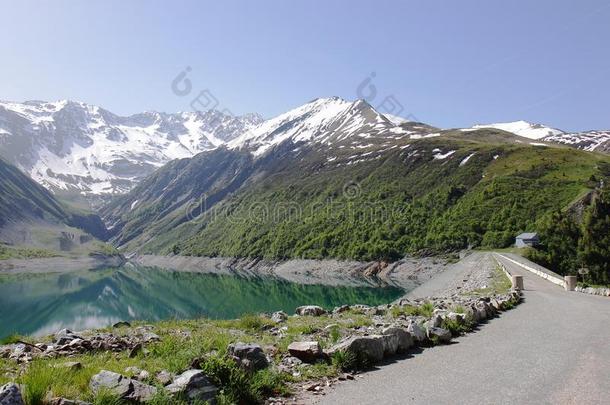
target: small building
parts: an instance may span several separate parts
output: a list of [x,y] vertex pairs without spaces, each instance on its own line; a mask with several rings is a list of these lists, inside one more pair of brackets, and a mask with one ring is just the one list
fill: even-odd
[[516,247],[522,248],[523,247],[533,247],[539,244],[540,241],[537,233],[522,233],[516,237],[516,241],[515,243]]

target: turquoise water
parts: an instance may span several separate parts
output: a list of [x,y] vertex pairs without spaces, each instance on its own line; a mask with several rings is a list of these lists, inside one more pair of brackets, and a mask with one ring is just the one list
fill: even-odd
[[136,319],[151,321],[175,318],[183,319],[203,316],[218,319],[231,319],[247,313],[269,312],[279,310],[292,314],[298,305],[313,304],[330,309],[337,305],[358,303],[372,305],[387,303],[401,296],[404,291],[397,288],[339,287],[317,285],[305,285],[266,278],[244,278],[233,276],[178,272],[129,265],[121,268],[89,270],[65,273],[0,275],[0,338],[15,333],[37,335],[49,334],[65,327],[78,330],[107,326],[119,321]]

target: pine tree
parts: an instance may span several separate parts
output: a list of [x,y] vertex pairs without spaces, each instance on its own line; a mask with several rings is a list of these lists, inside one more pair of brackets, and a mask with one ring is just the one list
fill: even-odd
[[594,283],[605,284],[610,283],[610,189],[606,186],[595,199],[585,214],[582,226],[582,237],[579,242],[578,249],[578,253],[579,261],[590,270],[590,278]]

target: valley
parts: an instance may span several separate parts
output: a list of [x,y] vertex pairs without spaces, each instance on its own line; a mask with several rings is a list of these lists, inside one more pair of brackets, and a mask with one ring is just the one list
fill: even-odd
[[[579,207],[581,221],[610,174],[610,157],[603,153],[604,131],[587,132],[592,147],[573,141],[575,134],[527,122],[479,125],[463,129],[443,129],[382,114],[364,100],[349,101],[335,97],[319,98],[266,121],[253,113],[242,117],[224,117],[217,111],[169,114],[151,112],[122,118],[101,108],[77,102],[52,102],[3,103],[0,151],[30,175],[30,179],[7,161],[4,170],[21,178],[6,184],[5,205],[0,232],[6,257],[22,257],[11,246],[44,250],[30,252],[34,256],[63,249],[72,257],[101,251],[108,254],[216,257],[279,261],[295,259],[318,260],[327,259],[390,263],[407,256],[443,255],[474,248],[504,248],[512,245],[516,234],[541,228],[555,212],[572,212],[572,207]],[[132,179],[123,186],[95,190],[81,181],[102,181],[90,171],[80,175],[79,170],[105,167],[107,179]],[[16,208],[17,194],[8,192],[10,186],[24,195],[36,188],[41,197],[29,194],[30,213]],[[126,177],[115,170],[126,159],[150,166]],[[58,184],[54,164],[42,157],[41,150],[51,150],[66,168]],[[49,191],[34,183],[34,179],[49,187]]]
[[[139,389],[111,392],[122,401],[187,404],[173,395],[171,386],[190,373],[206,373],[209,391],[226,403],[313,401],[329,388],[395,356],[432,351],[479,329],[482,324],[522,303],[523,292],[516,288],[498,250],[517,252],[564,276],[587,265],[578,290],[608,285],[610,256],[607,227],[610,210],[610,157],[606,152],[606,130],[575,134],[524,121],[446,129],[385,115],[363,100],[349,101],[334,97],[317,99],[266,121],[254,114],[234,118],[216,111],[168,114],[151,112],[122,117],[95,106],[74,102],[0,103],[0,315],[5,322],[0,329],[0,382],[43,380],[44,392],[65,398],[104,403],[102,387],[117,379]],[[515,236],[524,232],[539,232],[540,245],[515,251]],[[43,370],[62,368],[67,355],[81,366],[50,381]],[[32,365],[20,375],[19,365]]]

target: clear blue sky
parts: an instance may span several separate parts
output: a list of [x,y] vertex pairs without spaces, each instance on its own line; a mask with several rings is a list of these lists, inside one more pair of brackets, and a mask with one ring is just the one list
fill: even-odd
[[[357,86],[374,71],[376,75],[372,83],[378,91],[373,106],[392,94],[404,107],[402,115],[412,114],[420,120],[443,127],[469,126],[473,124],[523,119],[571,130],[610,128],[610,0],[552,1],[347,1],[111,1],[4,1],[0,9],[0,99],[15,101],[73,99],[99,105],[122,115],[147,110],[188,111],[190,100],[201,90],[210,89],[221,105],[235,113],[256,112],[268,118],[317,97],[336,95],[349,99],[357,98]],[[193,92],[182,98],[172,93],[169,83],[188,65]]]

